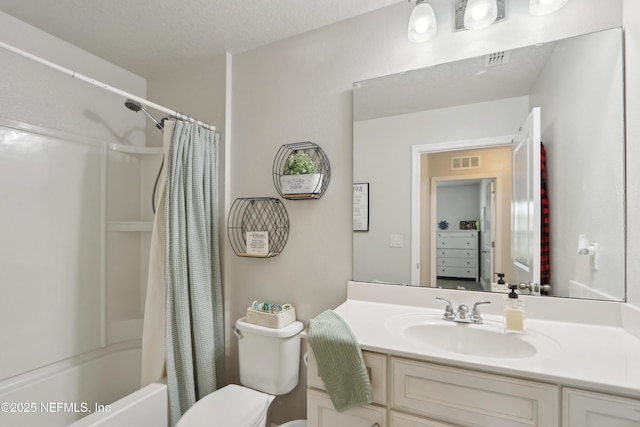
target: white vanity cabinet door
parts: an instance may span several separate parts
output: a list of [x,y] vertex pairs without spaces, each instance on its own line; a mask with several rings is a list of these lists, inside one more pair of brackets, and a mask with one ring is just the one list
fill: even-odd
[[460,426],[452,424],[431,420],[402,413],[393,411],[390,411],[390,427],[460,427]]
[[505,377],[392,357],[390,361],[390,408],[410,412],[438,420],[464,426],[509,427],[531,426],[556,427],[559,423],[559,392],[557,386]]
[[[363,351],[363,358],[369,374],[374,394],[373,403],[377,403],[382,405],[386,404],[387,398],[387,357],[381,354]],[[319,376],[317,362],[312,350],[309,345],[307,353],[307,386],[326,391],[322,378]]]
[[317,390],[307,389],[307,405],[308,427],[387,427],[386,420],[387,416],[385,407],[370,405],[355,407],[339,413],[335,409],[330,399],[326,393]]
[[633,427],[640,426],[640,400],[628,399],[599,393],[589,392],[568,388],[564,388],[563,393],[563,427]]

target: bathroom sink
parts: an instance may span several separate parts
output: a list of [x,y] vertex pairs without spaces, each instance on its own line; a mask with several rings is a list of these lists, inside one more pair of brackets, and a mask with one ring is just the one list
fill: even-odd
[[483,324],[470,324],[447,321],[436,315],[417,314],[396,316],[389,319],[386,323],[387,330],[398,334],[408,341],[420,347],[426,347],[447,352],[478,357],[497,358],[509,358],[513,359],[547,355],[559,349],[559,344],[549,337],[529,329],[522,333],[514,333],[504,332],[502,324],[494,321],[487,321]]

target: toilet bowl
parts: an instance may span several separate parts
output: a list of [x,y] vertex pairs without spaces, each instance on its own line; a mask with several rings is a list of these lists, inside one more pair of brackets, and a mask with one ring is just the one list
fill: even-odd
[[[197,427],[214,425],[240,427],[265,427],[269,408],[276,395],[288,394],[298,384],[300,352],[300,333],[303,329],[303,323],[296,321],[282,328],[276,329],[248,323],[242,318],[237,321],[234,330],[238,340],[239,369],[241,385],[228,385],[202,398],[186,411],[175,427]],[[299,425],[290,425],[290,427],[303,427]]]
[[214,425],[225,426],[265,426],[269,407],[275,396],[253,390],[242,386],[230,384],[202,398],[187,411],[179,420],[175,427],[208,426]]

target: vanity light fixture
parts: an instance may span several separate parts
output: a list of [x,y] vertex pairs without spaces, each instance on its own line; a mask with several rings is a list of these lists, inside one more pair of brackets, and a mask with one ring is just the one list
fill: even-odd
[[434,11],[431,5],[426,2],[426,0],[416,0],[416,4],[410,16],[408,27],[408,37],[410,41],[418,43],[419,42],[424,42],[432,38],[437,33],[437,24]]
[[549,14],[554,12],[558,10],[564,6],[569,0],[529,0],[529,10],[531,14],[539,16]]
[[466,6],[464,14],[464,26],[468,29],[474,30],[487,28],[495,22],[497,18],[497,5],[496,0],[468,0]]
[[506,9],[505,0],[463,0],[455,5],[455,30],[466,30],[464,29],[477,30],[486,28],[494,23],[504,20],[506,16]]

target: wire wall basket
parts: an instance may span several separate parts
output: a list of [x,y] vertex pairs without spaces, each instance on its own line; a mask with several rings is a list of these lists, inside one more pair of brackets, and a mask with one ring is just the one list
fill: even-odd
[[235,200],[230,210],[228,222],[228,236],[230,244],[237,256],[246,257],[268,258],[279,255],[285,246],[288,238],[289,230],[289,220],[287,212],[282,202],[278,198],[257,197],[253,198],[239,198]]
[[327,188],[330,180],[331,170],[329,159],[317,144],[308,141],[282,145],[276,155],[273,165],[273,182],[281,197],[292,200],[319,199],[323,195]]

